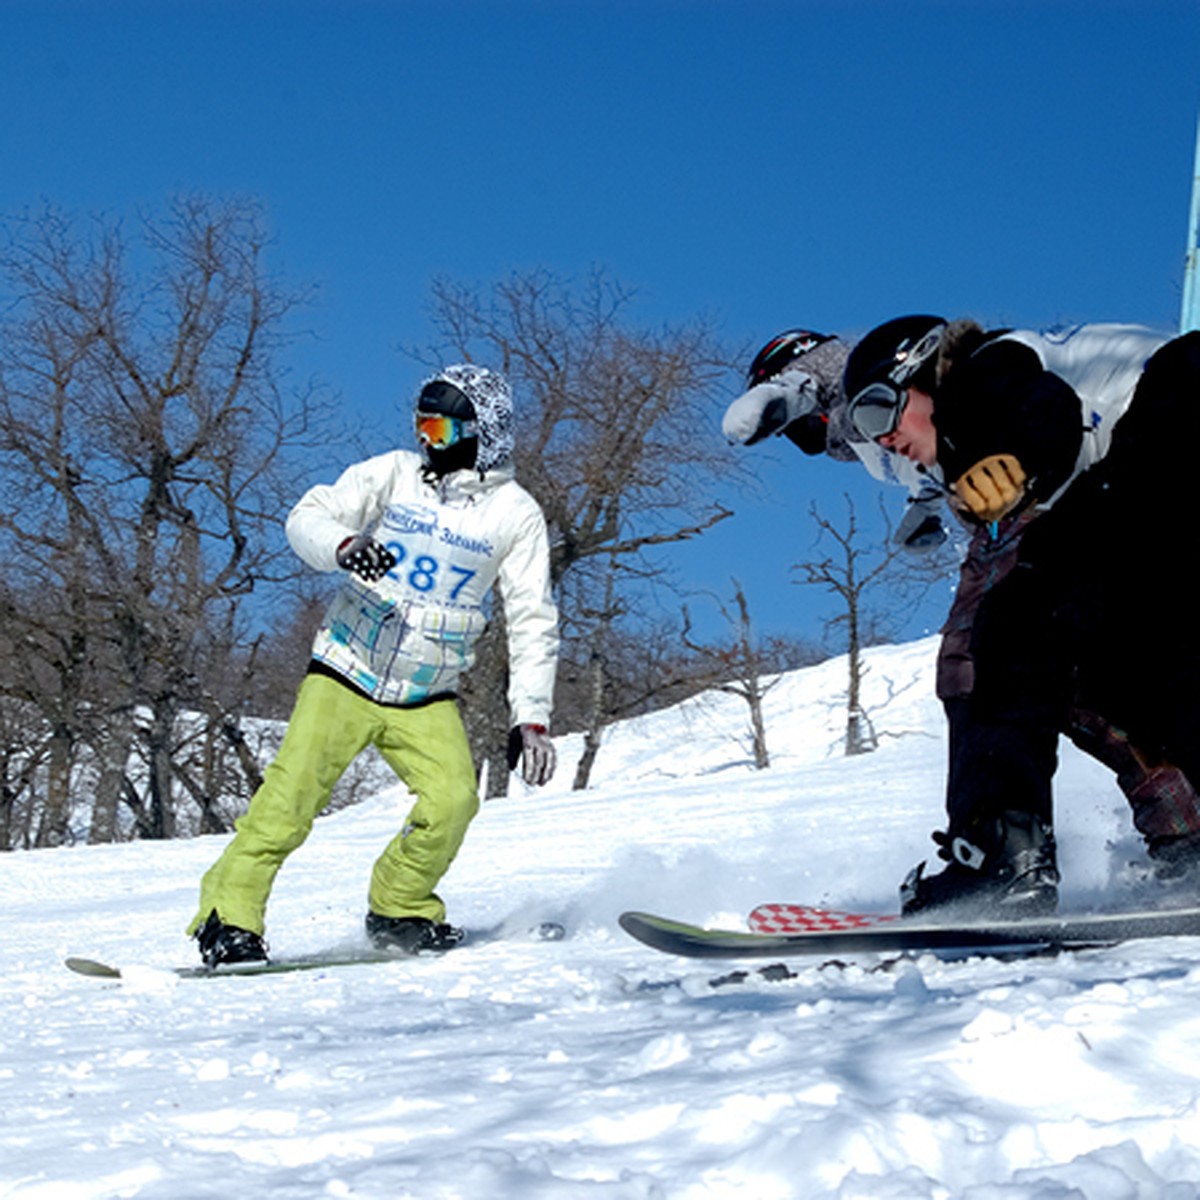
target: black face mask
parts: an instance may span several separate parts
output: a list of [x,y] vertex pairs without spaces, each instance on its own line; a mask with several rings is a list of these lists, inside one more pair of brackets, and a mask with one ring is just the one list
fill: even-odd
[[468,437],[445,449],[436,449],[423,445],[421,451],[428,469],[440,477],[459,470],[469,470],[475,467],[478,450],[478,437]]

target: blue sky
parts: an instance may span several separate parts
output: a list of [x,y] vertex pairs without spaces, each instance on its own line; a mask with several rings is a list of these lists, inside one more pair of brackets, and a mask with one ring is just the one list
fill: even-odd
[[[651,324],[711,314],[732,346],[753,346],[792,324],[855,333],[902,311],[935,311],[1019,326],[1092,319],[1134,320],[1173,329],[1178,322],[1200,84],[1199,0],[636,0],[153,0],[0,0],[0,213],[20,213],[43,204],[130,217],[182,190],[260,198],[277,239],[276,262],[292,281],[319,283],[311,366],[382,432],[423,373],[399,348],[428,338],[426,304],[434,275],[480,284],[536,266],[573,277],[599,265],[639,292],[631,317]],[[790,583],[789,565],[811,553],[810,503],[835,511],[844,490],[869,506],[875,493],[859,469],[808,460],[783,445],[751,450],[767,484],[764,497],[726,497],[739,512],[724,530],[674,558],[687,582],[723,589],[737,575],[766,628],[812,633],[818,599]]]

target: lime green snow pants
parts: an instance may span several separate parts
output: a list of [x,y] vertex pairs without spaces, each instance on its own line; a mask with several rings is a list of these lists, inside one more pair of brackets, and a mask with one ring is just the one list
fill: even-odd
[[302,844],[340,777],[363,748],[371,743],[417,798],[401,830],[374,864],[368,899],[370,910],[385,916],[415,916],[444,921],[446,907],[433,890],[450,865],[479,806],[476,778],[467,739],[455,702],[450,699],[412,708],[380,706],[330,678],[310,674],[303,682],[282,743],[245,815],[235,821],[236,835],[202,880],[199,910],[187,932],[194,933],[214,909],[225,923],[263,934],[266,903],[276,875],[287,855]]

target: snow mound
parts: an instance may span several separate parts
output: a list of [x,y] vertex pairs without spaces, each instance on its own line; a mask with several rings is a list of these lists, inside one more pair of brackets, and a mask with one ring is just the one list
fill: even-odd
[[[182,934],[201,873],[221,849],[221,838],[9,854],[0,879],[6,931],[0,945],[0,1197],[42,1198],[371,1197],[470,1200],[524,1198],[894,1200],[1183,1200],[1200,1196],[1200,969],[1196,939],[1138,943],[1050,959],[796,963],[794,979],[711,988],[717,967],[664,957],[623,937],[614,920],[623,907],[655,909],[697,921],[739,926],[754,903],[781,899],[892,907],[897,880],[930,849],[928,832],[939,825],[944,736],[932,689],[933,641],[871,651],[865,702],[881,740],[874,755],[842,756],[844,660],[784,676],[767,698],[772,769],[754,772],[739,741],[746,708],[731,697],[705,697],[610,730],[588,792],[569,791],[577,744],[560,739],[561,775],[550,789],[486,803],[442,891],[473,939],[444,958],[239,979],[179,980],[168,969],[195,956]],[[280,956],[358,947],[370,863],[404,818],[405,795],[396,787],[323,821],[281,872],[270,911],[270,942]],[[1116,898],[1138,849],[1122,799],[1105,772],[1065,747],[1058,791],[1066,905]],[[69,952],[113,961],[128,969],[124,984],[80,978],[60,965]],[[565,924],[566,940],[541,943],[528,932],[544,919]]]

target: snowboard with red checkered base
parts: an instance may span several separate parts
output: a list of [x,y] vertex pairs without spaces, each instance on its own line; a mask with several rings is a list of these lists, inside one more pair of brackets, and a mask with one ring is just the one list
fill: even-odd
[[1200,936],[1200,907],[1035,918],[956,921],[946,918],[857,913],[792,904],[768,904],[757,907],[749,916],[750,931],[706,928],[643,912],[625,912],[618,920],[624,930],[638,940],[665,953],[712,959],[877,953],[949,952],[957,957],[966,953],[1014,954],[1102,946],[1132,939],[1167,936]]
[[751,930],[757,933],[793,933],[806,934],[866,929],[900,920],[897,915],[861,913],[788,903],[774,903],[757,906],[749,915],[748,922]]

